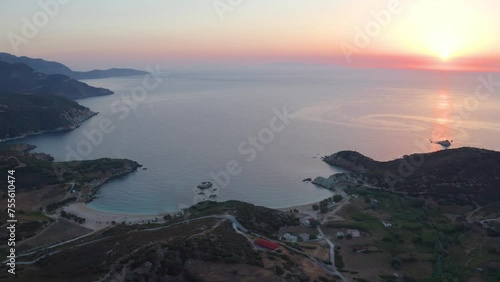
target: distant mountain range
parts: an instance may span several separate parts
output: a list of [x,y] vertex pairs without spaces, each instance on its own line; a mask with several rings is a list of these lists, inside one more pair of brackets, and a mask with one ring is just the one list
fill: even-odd
[[96,70],[87,72],[77,72],[60,63],[25,57],[19,57],[6,53],[0,53],[0,141],[47,132],[61,131],[74,129],[82,122],[97,114],[69,99],[77,99],[114,94],[111,90],[90,86],[75,79],[86,79],[103,78],[147,74],[145,72],[129,69]]
[[38,72],[26,65],[21,63],[9,64],[11,63],[0,62],[0,94],[5,93],[27,93],[49,95],[55,95],[62,96],[73,99],[88,98],[86,97],[109,95],[114,93],[108,89],[93,87],[62,74],[47,74]]
[[104,70],[95,70],[84,72],[71,70],[70,68],[58,62],[48,61],[42,59],[26,57],[24,56],[20,57],[7,53],[0,53],[0,62],[4,62],[12,64],[19,63],[27,65],[38,72],[48,74],[60,74],[68,76],[74,79],[93,79],[117,77],[143,75],[147,74],[147,72],[131,69],[123,68],[115,68]]
[[0,94],[0,141],[2,140],[15,138],[48,132],[64,131],[74,129],[82,122],[96,114],[89,109],[67,98],[51,95],[15,94]]

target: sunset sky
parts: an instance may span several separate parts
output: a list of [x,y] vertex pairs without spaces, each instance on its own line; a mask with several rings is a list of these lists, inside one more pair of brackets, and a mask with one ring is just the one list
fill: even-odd
[[151,63],[174,64],[256,64],[286,61],[357,66],[456,69],[500,69],[500,16],[500,1],[496,0],[348,0],[268,0],[264,1],[248,0],[153,0],[149,1],[115,0],[60,1],[55,13],[49,16],[46,24],[37,26],[38,31],[30,39],[23,35],[24,18],[32,23],[38,14],[38,21],[43,23],[43,9],[39,3],[59,3],[55,0],[28,1],[6,0],[0,2],[1,31],[0,51],[15,54],[60,61],[77,70],[113,67],[142,67]]

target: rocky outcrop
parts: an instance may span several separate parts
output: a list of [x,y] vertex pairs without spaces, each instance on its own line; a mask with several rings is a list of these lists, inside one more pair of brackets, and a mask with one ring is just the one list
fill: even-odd
[[364,181],[362,175],[358,173],[342,173],[338,174],[334,174],[327,178],[321,177],[316,177],[311,183],[324,188],[333,190],[337,187],[342,187],[354,185],[359,185],[364,184]]
[[323,157],[322,160],[329,164],[333,166],[337,166],[343,168],[356,172],[363,172],[370,168],[374,165],[375,161],[357,152],[353,151],[342,151],[332,155]]
[[[133,172],[137,171],[138,168],[143,166],[133,160],[123,159],[121,165],[113,168],[105,169],[101,175],[96,175],[91,182],[84,184],[81,195],[82,199],[86,201],[91,201],[97,197],[97,193],[99,188],[104,184],[112,180],[126,175]],[[106,159],[101,159],[94,162],[103,162],[105,167],[109,161],[109,164],[115,167],[118,160]]]

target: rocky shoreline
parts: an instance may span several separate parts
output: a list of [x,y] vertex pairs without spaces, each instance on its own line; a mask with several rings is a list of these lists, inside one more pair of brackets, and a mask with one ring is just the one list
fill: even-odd
[[82,123],[86,121],[99,114],[98,112],[92,112],[92,111],[87,115],[83,116],[79,121],[68,126],[56,128],[57,129],[48,130],[44,130],[32,132],[28,132],[18,136],[9,138],[0,139],[0,143],[17,140],[29,137],[45,134],[49,133],[53,133],[66,132],[71,131],[81,126]]
[[91,182],[86,184],[82,190],[82,191],[87,191],[86,193],[82,193],[80,196],[84,201],[88,203],[97,198],[100,187],[111,180],[119,178],[127,175],[138,170],[142,165],[132,160],[124,159],[123,161],[125,162],[124,167],[120,169],[115,169],[111,170],[111,175],[106,176],[101,178],[95,179]]

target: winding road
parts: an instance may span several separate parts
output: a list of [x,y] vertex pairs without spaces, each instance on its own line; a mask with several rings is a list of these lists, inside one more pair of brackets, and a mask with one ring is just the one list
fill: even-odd
[[[254,236],[268,240],[279,244],[285,248],[302,255],[306,257],[321,267],[326,271],[340,278],[344,282],[348,282],[348,280],[336,269],[334,261],[334,245],[323,233],[318,225],[318,230],[319,232],[330,246],[330,261],[332,265],[327,265],[320,261],[316,258],[297,249],[286,245],[282,245],[282,242],[276,241],[259,234],[252,233]],[[147,232],[164,229],[173,226],[199,220],[211,218],[217,218],[231,221],[234,231],[242,235],[253,245],[253,240],[247,236],[246,232],[249,231],[243,226],[242,226],[234,216],[224,214],[222,215],[214,215],[201,217],[190,219],[164,226],[162,226],[141,230],[141,232]],[[91,233],[66,241],[32,251],[18,256],[18,258],[25,256],[31,255],[37,252],[52,249],[78,240],[86,237],[95,233],[96,232],[91,232]],[[41,256],[31,261],[18,261],[17,264],[24,265],[33,264],[44,258],[59,253],[65,249],[60,249]],[[97,242],[105,239],[108,237],[105,237],[72,246],[72,248],[79,247]]]

